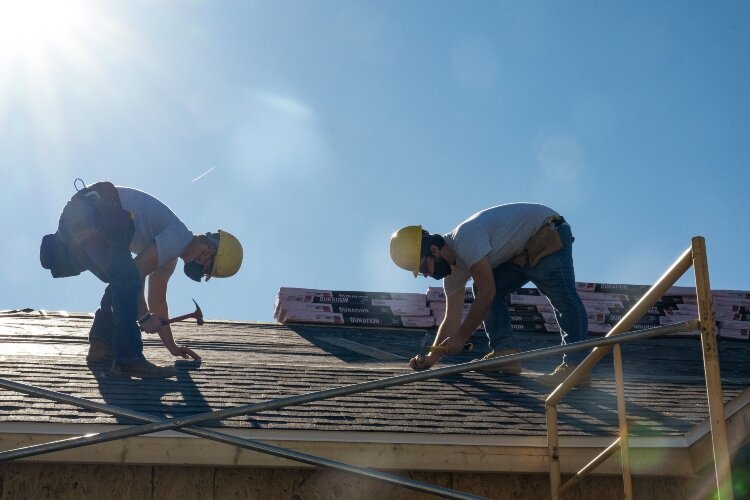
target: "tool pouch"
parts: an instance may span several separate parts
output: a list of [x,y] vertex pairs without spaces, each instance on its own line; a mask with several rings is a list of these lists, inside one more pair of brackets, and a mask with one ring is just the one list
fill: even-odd
[[73,209],[78,214],[69,222],[73,224],[71,231],[80,237],[90,231],[95,231],[104,236],[109,243],[115,246],[129,246],[134,232],[134,224],[131,214],[123,209],[115,186],[110,182],[98,182],[80,190],[74,195],[69,204],[76,204],[83,203],[88,204],[88,209]]
[[523,252],[515,256],[511,261],[514,265],[523,266],[535,267],[541,259],[562,249],[563,244],[554,222],[545,224],[529,239]]
[[75,276],[88,269],[104,281],[108,280],[103,270],[97,269],[86,255],[85,248],[95,246],[101,249],[108,246],[115,248],[128,248],[134,232],[134,223],[130,213],[123,209],[115,187],[111,182],[98,182],[77,192],[65,206],[60,217],[57,232],[43,237],[40,249],[40,262],[43,268],[51,270],[53,278]]

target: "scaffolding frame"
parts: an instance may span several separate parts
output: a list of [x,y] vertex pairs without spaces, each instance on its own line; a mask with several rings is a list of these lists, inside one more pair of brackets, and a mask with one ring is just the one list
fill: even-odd
[[[0,452],[0,463],[13,460],[157,432],[172,430],[311,465],[359,475],[430,494],[457,499],[476,499],[481,497],[397,476],[369,468],[360,467],[202,428],[198,424],[386,388],[483,369],[498,369],[506,364],[592,349],[592,353],[573,372],[570,377],[555,389],[546,400],[551,498],[555,500],[617,451],[621,450],[626,498],[633,498],[628,454],[624,391],[619,343],[700,329],[709,404],[713,447],[718,490],[722,499],[732,499],[731,475],[715,336],[716,330],[712,308],[704,241],[702,237],[694,237],[691,246],[665,274],[617,324],[606,337],[517,353],[485,360],[455,365],[286,397],[183,417],[167,419],[108,404],[94,402],[61,393],[0,378],[0,388],[149,423],[9,450]],[[562,398],[613,346],[615,350],[615,367],[620,437],[565,484],[560,487],[560,467],[558,451],[557,405]],[[690,259],[694,260],[700,318],[672,325],[626,332],[659,297],[690,267]]]
[[[694,268],[698,309],[698,324],[700,332],[714,460],[716,490],[720,500],[733,500],[732,474],[726,429],[716,336],[717,332],[713,309],[705,241],[700,235],[691,239],[691,245],[608,333],[605,337],[620,336],[631,328],[690,267]],[[568,481],[561,485],[559,441],[557,426],[557,406],[573,388],[610,350],[609,346],[596,347],[548,397],[545,403],[547,424],[551,500],[556,500],[619,449],[625,499],[632,500],[633,496],[623,372],[620,344],[614,344],[614,363],[619,429],[619,436],[614,442]]]

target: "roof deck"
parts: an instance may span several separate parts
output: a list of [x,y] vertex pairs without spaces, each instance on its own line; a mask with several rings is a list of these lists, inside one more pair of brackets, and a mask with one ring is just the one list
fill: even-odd
[[[411,373],[407,363],[423,342],[426,330],[392,329],[208,321],[201,327],[183,322],[174,326],[175,337],[204,357],[200,363],[177,360],[178,376],[164,381],[111,378],[106,365],[85,364],[90,315],[49,313],[26,310],[0,313],[0,377],[169,419]],[[560,361],[558,357],[529,362],[521,375],[472,372],[243,416],[206,424],[220,431],[332,457],[348,457],[365,465],[388,468],[545,471],[547,449],[544,402],[549,390],[535,382],[535,375],[552,369]],[[628,343],[622,346],[634,472],[689,474],[690,459],[685,450],[701,438],[700,425],[708,416],[699,337],[672,336]],[[282,460],[170,431],[41,456],[34,459],[147,463],[279,464]],[[123,426],[138,422],[0,389],[0,446],[4,449]],[[608,446],[617,434],[617,414],[612,361],[609,355],[594,369],[592,387],[576,389],[559,406],[560,443],[572,469],[588,459],[583,452]],[[741,395],[750,384],[746,363],[750,350],[749,342],[719,339],[724,398],[727,403]],[[519,333],[523,351],[559,345],[558,334]],[[145,355],[153,362],[165,364],[173,360],[155,335],[144,335]],[[466,363],[488,351],[481,331],[472,338],[476,351],[445,359],[449,363]],[[638,464],[638,448],[644,457],[659,454],[659,464]]]

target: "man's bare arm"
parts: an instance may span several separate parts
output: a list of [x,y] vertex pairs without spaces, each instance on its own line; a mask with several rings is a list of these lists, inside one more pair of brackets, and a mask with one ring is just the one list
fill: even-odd
[[146,278],[156,270],[158,265],[158,256],[156,244],[152,243],[139,254],[135,259],[135,263],[141,278],[141,289],[138,301],[138,316],[139,318],[146,314],[149,310],[145,298],[145,288]]
[[[136,257],[135,262],[141,276],[141,293],[139,298],[138,313],[139,317],[143,316],[147,311],[157,316],[144,325],[144,330],[158,333],[162,341],[171,354],[185,358],[189,356],[195,359],[201,359],[198,355],[188,348],[177,346],[174,341],[171,329],[168,324],[163,326],[160,323],[162,319],[166,320],[169,316],[167,300],[167,281],[155,272],[158,265],[158,255],[156,244],[152,243]],[[147,306],[145,290],[148,276],[148,304]]]
[[[470,267],[471,274],[477,289],[472,305],[466,318],[455,331],[455,334],[446,343],[446,354],[458,354],[462,351],[465,344],[484,320],[490,308],[496,293],[494,277],[492,269],[488,259],[485,257]],[[463,294],[461,300],[461,307],[463,307]]]
[[[168,281],[161,277],[158,273],[154,272],[148,277],[148,303],[150,311],[165,320],[169,318],[169,312],[167,298],[167,293]],[[170,325],[166,324],[161,326],[157,332],[163,343],[172,355],[186,358],[189,356],[195,359],[201,359],[195,352],[188,348],[179,346],[175,343]]]

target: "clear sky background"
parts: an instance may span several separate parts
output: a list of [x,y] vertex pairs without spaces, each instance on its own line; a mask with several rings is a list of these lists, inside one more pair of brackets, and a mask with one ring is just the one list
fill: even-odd
[[[74,178],[135,187],[160,197],[196,234],[223,227],[242,239],[246,261],[237,277],[197,284],[182,274],[181,263],[170,284],[170,309],[175,315],[191,311],[194,297],[210,319],[272,321],[274,299],[280,286],[349,290],[420,292],[439,283],[398,269],[389,258],[390,233],[404,225],[421,224],[432,232],[447,232],[479,209],[515,201],[546,203],[566,217],[575,233],[574,256],[578,281],[653,284],[699,234],[706,238],[712,288],[750,290],[747,225],[750,151],[750,2],[737,2],[325,1],[69,1],[0,0],[0,211],[2,215],[0,308],[95,311],[104,285],[91,275],[55,280],[38,263],[40,237],[55,230],[61,208],[72,195]],[[680,284],[694,284],[692,272]]]

